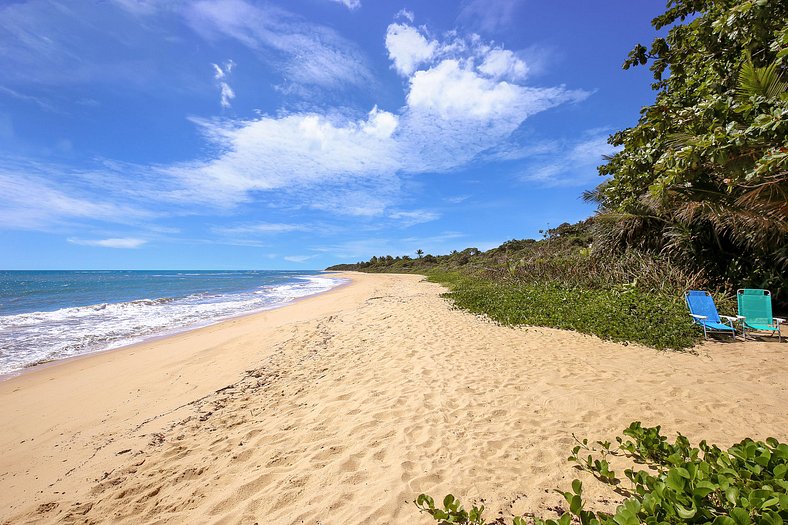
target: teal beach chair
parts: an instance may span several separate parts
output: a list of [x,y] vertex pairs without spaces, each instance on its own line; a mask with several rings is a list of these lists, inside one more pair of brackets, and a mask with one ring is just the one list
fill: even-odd
[[743,322],[745,339],[747,329],[759,331],[770,331],[772,336],[776,331],[778,335],[778,341],[781,342],[781,324],[785,322],[785,319],[772,317],[772,310],[771,295],[768,290],[758,289],[739,289],[737,292],[738,315],[744,318]]
[[[704,338],[707,338],[707,332],[715,332],[730,333],[735,339],[735,330],[733,323],[739,318],[728,316],[720,316],[712,297],[708,292],[695,290],[690,290],[685,293],[685,299],[694,322],[702,327],[704,332]],[[721,319],[722,318],[726,320],[727,324]]]

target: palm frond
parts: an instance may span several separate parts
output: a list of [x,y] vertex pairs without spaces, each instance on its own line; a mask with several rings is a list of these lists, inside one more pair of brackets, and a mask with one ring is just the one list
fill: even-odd
[[768,99],[778,99],[782,93],[788,92],[788,83],[782,81],[777,62],[773,62],[765,67],[756,67],[748,56],[739,73],[737,91],[740,97],[744,98],[748,98],[752,96],[762,96]]

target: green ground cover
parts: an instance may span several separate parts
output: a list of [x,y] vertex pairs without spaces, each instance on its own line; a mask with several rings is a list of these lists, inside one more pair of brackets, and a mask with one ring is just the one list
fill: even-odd
[[633,286],[621,285],[606,289],[588,289],[577,286],[568,287],[556,282],[514,284],[494,281],[450,271],[434,270],[428,274],[430,280],[447,286],[450,290],[446,295],[460,308],[486,315],[493,320],[506,325],[530,325],[572,330],[619,342],[634,342],[660,349],[684,349],[692,347],[699,338],[699,332],[692,324],[682,301],[666,294],[643,291]]

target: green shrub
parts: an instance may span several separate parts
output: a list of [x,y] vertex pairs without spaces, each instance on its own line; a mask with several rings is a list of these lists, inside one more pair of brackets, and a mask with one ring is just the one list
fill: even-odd
[[493,320],[506,325],[531,325],[573,330],[620,342],[634,342],[660,349],[684,349],[693,346],[699,337],[699,332],[692,324],[682,298],[657,292],[648,292],[631,285],[618,285],[605,289],[591,289],[554,282],[507,283],[453,272],[433,271],[428,274],[430,280],[446,285],[451,291],[444,295],[453,300],[457,306],[475,313],[485,314]]
[[[599,449],[590,446],[586,438],[574,448],[569,459],[626,498],[613,514],[586,510],[582,495],[582,483],[575,478],[571,491],[561,492],[570,508],[557,520],[530,518],[534,525],[568,525],[573,522],[583,525],[655,525],[684,523],[718,525],[782,525],[788,517],[788,446],[770,437],[765,442],[746,439],[726,450],[703,441],[695,448],[680,433],[672,445],[660,433],[660,427],[644,427],[635,421],[622,433],[630,439],[617,438],[618,450],[611,450],[609,442],[595,442]],[[429,514],[442,525],[456,523],[484,524],[482,507],[466,512],[455,496],[449,495],[444,499],[444,508],[436,508],[430,496],[422,494],[414,502],[421,511]],[[626,469],[623,476],[630,482],[627,488],[616,473],[610,470],[607,460],[608,455],[623,455],[646,469]],[[524,525],[529,522],[523,517],[515,517],[512,525]]]

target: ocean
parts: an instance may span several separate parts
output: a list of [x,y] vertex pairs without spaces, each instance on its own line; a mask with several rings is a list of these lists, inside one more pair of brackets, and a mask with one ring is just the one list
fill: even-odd
[[228,318],[283,306],[299,298],[323,292],[339,285],[343,280],[326,273],[314,271],[0,271],[0,375],[11,374],[35,364],[119,347],[149,339],[207,325]]

